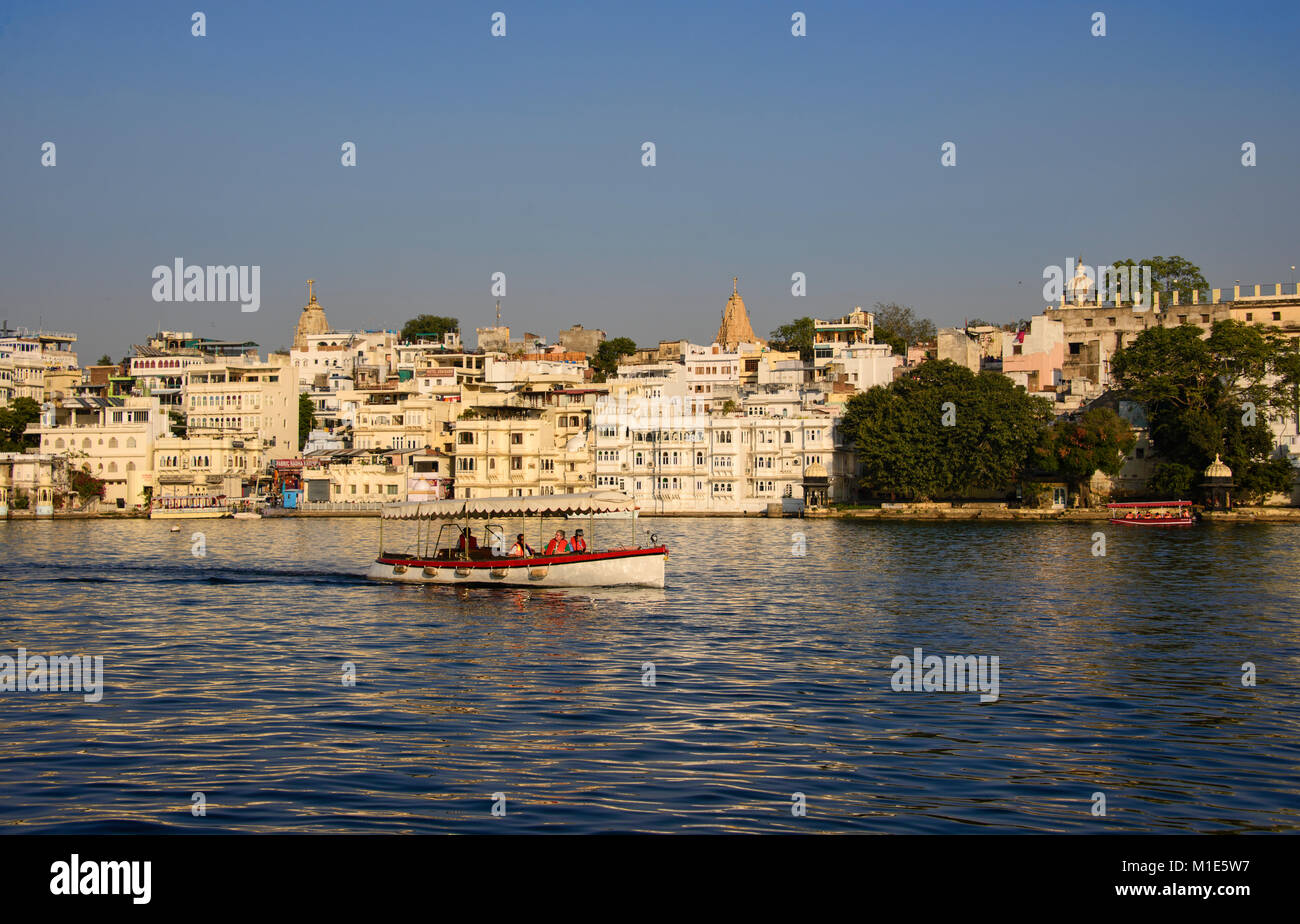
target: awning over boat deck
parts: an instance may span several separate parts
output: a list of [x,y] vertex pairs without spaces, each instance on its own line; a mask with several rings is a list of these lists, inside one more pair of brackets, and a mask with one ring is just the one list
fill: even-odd
[[541,495],[525,497],[494,497],[388,504],[382,508],[382,517],[392,519],[481,519],[495,517],[561,517],[570,514],[587,515],[597,513],[630,511],[635,509],[635,499],[623,492],[607,490],[572,494]]

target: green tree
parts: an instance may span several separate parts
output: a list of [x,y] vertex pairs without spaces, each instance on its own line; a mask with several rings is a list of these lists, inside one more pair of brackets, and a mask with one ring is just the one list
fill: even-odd
[[446,333],[459,331],[459,322],[457,318],[422,314],[404,323],[401,333],[402,342],[415,342],[422,337],[429,338],[440,338]]
[[1151,489],[1163,494],[1182,483],[1185,468],[1196,482],[1217,453],[1233,471],[1237,497],[1250,502],[1275,491],[1289,491],[1295,472],[1285,454],[1275,454],[1275,441],[1268,422],[1296,413],[1300,368],[1300,351],[1281,331],[1231,320],[1216,321],[1208,338],[1194,325],[1149,328],[1112,358],[1111,374],[1130,397],[1144,405],[1155,450],[1163,461],[1182,467],[1164,469],[1159,486],[1152,478]]
[[786,352],[798,351],[802,361],[809,362],[813,361],[814,321],[811,317],[801,317],[772,331],[769,336],[770,345],[775,350]]
[[1029,395],[1000,373],[984,372],[977,374],[946,360],[925,362],[890,384],[851,397],[839,428],[853,446],[862,469],[861,487],[873,495],[916,500],[967,496],[972,489],[1010,489],[1021,476],[1053,415],[1050,401]]
[[37,437],[25,435],[26,427],[40,418],[40,405],[29,397],[20,397],[13,400],[10,405],[0,409],[0,452],[21,452],[30,447],[37,445]]
[[311,430],[315,429],[317,425],[317,418],[315,412],[315,406],[309,396],[305,393],[299,395],[299,438],[298,442],[300,451],[305,444]]
[[637,349],[635,341],[626,337],[619,337],[601,342],[594,359],[591,364],[594,372],[593,378],[598,382],[604,382],[608,376],[615,373],[620,358],[635,353]]
[[103,354],[99,359],[97,364],[102,366],[114,364],[111,358],[108,354]]
[[74,470],[69,473],[69,486],[80,498],[83,505],[92,498],[102,499],[105,486],[105,482],[96,478],[87,470]]
[[911,307],[892,302],[878,302],[873,306],[875,341],[890,344],[894,354],[905,355],[909,345],[934,340],[937,334],[934,322],[928,319],[919,318]]
[[1046,431],[1042,442],[1035,450],[1034,461],[1041,472],[1056,475],[1067,481],[1078,493],[1083,493],[1094,472],[1099,470],[1108,475],[1118,474],[1137,439],[1126,421],[1109,408],[1094,407],[1075,417],[1056,419]]
[[1115,266],[1133,266],[1150,265],[1152,272],[1152,286],[1160,295],[1161,307],[1172,303],[1172,294],[1175,289],[1180,293],[1180,300],[1185,304],[1191,301],[1191,293],[1193,289],[1203,290],[1209,287],[1199,267],[1180,256],[1163,257],[1157,256],[1136,261],[1131,258],[1115,263]]

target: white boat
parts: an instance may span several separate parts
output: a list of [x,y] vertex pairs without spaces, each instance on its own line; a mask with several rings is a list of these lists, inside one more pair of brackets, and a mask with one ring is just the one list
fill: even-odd
[[[632,497],[615,491],[598,491],[579,494],[480,498],[385,505],[381,513],[380,552],[366,575],[373,580],[419,583],[545,587],[592,587],[630,585],[664,588],[668,549],[662,545],[613,547],[548,555],[529,550],[527,555],[513,556],[506,554],[512,543],[502,525],[491,521],[515,518],[562,518],[577,513],[593,518],[599,513],[625,511],[636,514]],[[383,535],[384,520],[416,521],[415,547],[400,553],[385,548]],[[462,529],[472,536],[471,522],[485,520],[483,546],[461,542]],[[436,538],[433,533],[434,522],[440,523]],[[509,535],[517,535],[521,530],[511,529]]]
[[164,519],[193,518],[219,518],[229,516],[230,512],[227,499],[224,495],[193,495],[189,496],[165,497],[153,498],[150,510],[150,518]]
[[233,514],[233,519],[260,519],[264,516],[259,512],[251,511],[240,511]]

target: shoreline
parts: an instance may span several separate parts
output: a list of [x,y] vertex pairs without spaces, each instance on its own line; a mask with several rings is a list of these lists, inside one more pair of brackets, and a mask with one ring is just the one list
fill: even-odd
[[[819,509],[796,514],[772,514],[766,511],[748,512],[707,511],[643,513],[637,519],[711,518],[750,519],[852,519],[930,522],[950,521],[957,522],[1108,522],[1110,513],[1104,508],[1091,508],[1056,510],[1037,510],[979,506],[957,507],[927,505],[921,509],[899,508],[875,508]],[[1263,523],[1300,524],[1300,507],[1248,507],[1225,511],[1201,511],[1200,523]],[[152,520],[146,516],[128,513],[62,512],[39,516],[29,511],[9,511],[0,521],[39,522],[75,520]],[[357,518],[363,517],[377,518],[380,511],[369,509],[354,511],[292,511],[265,515],[263,519]],[[158,522],[202,521],[228,518],[157,518]]]

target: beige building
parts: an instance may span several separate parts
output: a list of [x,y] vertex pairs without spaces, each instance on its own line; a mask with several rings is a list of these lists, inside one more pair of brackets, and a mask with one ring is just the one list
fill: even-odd
[[25,396],[41,404],[46,398],[45,380],[46,372],[52,370],[72,370],[78,368],[77,354],[73,350],[77,335],[70,332],[24,329],[10,329],[6,327],[0,330],[0,397],[9,396],[6,401]]
[[86,471],[104,483],[103,503],[123,510],[144,506],[149,490],[154,487],[153,451],[156,442],[169,433],[167,414],[155,397],[73,397],[44,404],[40,420],[28,426],[27,433],[39,436],[40,453],[66,456],[70,468]]
[[271,460],[268,447],[257,437],[246,439],[231,434],[193,437],[164,437],[155,441],[153,449],[153,466],[156,485],[154,497],[180,497],[204,495],[223,495],[232,500],[253,492]]
[[39,453],[0,453],[0,516],[8,516],[11,511],[27,511],[36,516],[51,516],[57,506],[68,497],[67,459],[64,455]]
[[192,438],[232,438],[247,442],[259,440],[268,459],[292,458],[298,455],[298,387],[288,354],[272,354],[265,363],[252,359],[223,360],[189,370],[183,396],[183,407],[186,415],[187,435]]
[[593,457],[589,436],[591,417],[596,398],[604,392],[592,389],[558,389],[515,399],[525,404],[474,407],[454,423],[455,497],[462,498],[504,495],[519,496],[574,493],[594,489]]

